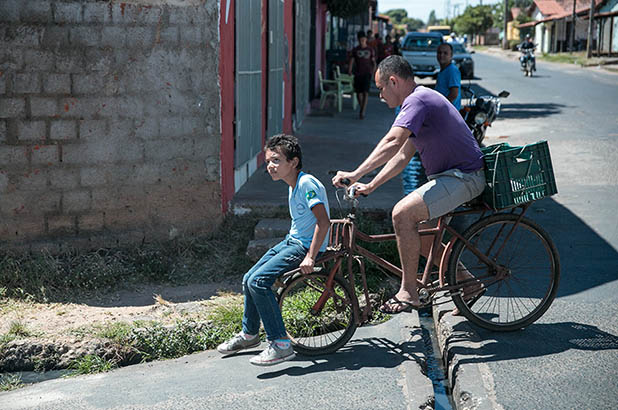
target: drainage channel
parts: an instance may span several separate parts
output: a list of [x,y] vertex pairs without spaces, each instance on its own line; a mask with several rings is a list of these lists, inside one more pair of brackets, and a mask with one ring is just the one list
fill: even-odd
[[428,312],[419,312],[419,319],[422,333],[422,337],[425,347],[427,357],[426,361],[427,371],[427,375],[432,382],[435,400],[434,405],[434,410],[454,410],[455,406],[453,405],[452,398],[444,366],[435,331],[435,325],[430,311]]

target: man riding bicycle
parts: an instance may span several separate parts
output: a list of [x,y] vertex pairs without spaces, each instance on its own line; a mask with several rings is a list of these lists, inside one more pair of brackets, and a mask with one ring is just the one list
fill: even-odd
[[[379,309],[384,313],[395,314],[425,307],[420,303],[416,281],[420,254],[427,256],[431,243],[430,238],[421,238],[418,232],[418,224],[444,215],[481,194],[485,187],[482,153],[471,132],[455,107],[440,93],[415,83],[412,68],[402,56],[390,56],[380,63],[374,77],[381,98],[392,108],[402,105],[401,110],[387,134],[382,138],[373,151],[353,172],[339,171],[332,181],[334,185],[342,187],[344,179],[348,179],[355,185],[357,195],[368,195],[384,183],[401,172],[417,150],[420,154],[421,160],[426,169],[429,181],[399,201],[393,208],[392,217],[403,273],[400,290]],[[480,284],[464,287],[464,300],[469,300],[479,293]],[[368,183],[357,183],[363,176],[386,163],[380,172]],[[458,275],[467,278],[472,277],[462,265]],[[439,251],[433,262],[438,264],[441,256]]]

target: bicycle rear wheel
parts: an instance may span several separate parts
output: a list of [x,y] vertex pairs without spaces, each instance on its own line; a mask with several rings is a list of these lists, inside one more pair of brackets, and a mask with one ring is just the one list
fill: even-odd
[[[327,275],[316,273],[305,275],[301,275],[279,291],[279,302],[285,327],[295,349],[299,353],[312,356],[333,353],[347,343],[355,331],[357,326],[354,316],[353,304],[355,300],[346,282],[337,277],[334,278],[332,289],[326,289]],[[315,313],[312,308],[325,291],[328,297],[322,309]]]
[[505,269],[500,279],[499,272],[481,261],[463,241],[457,241],[449,259],[448,281],[452,286],[462,282],[456,278],[457,269],[463,264],[472,275],[483,283],[486,290],[471,307],[466,304],[463,297],[454,290],[452,298],[459,311],[469,320],[479,326],[496,331],[511,331],[523,328],[540,318],[550,306],[556,294],[560,276],[560,267],[558,253],[549,235],[533,221],[523,217],[515,227],[519,216],[512,214],[496,214],[482,219],[471,226],[464,232],[463,237],[501,267]]

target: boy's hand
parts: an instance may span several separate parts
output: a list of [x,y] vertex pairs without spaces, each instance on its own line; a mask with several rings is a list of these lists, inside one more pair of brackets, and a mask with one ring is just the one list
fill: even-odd
[[300,269],[303,274],[308,274],[313,272],[313,270],[315,262],[313,258],[312,258],[308,255],[306,255],[304,259],[301,263],[300,265]]

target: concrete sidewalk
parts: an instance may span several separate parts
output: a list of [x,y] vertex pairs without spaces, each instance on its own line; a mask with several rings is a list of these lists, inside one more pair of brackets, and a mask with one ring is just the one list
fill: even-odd
[[[352,110],[350,101],[346,101],[343,112],[328,116],[310,116],[305,119],[297,135],[302,146],[303,154],[303,169],[320,179],[327,189],[332,217],[339,217],[338,206],[335,196],[335,190],[331,184],[332,173],[338,170],[352,170],[363,161],[389,129],[395,116],[393,111],[375,95],[370,95],[366,118],[362,120],[358,119],[358,113]],[[471,327],[465,323],[467,331],[453,330],[455,325],[466,320],[451,316],[449,312],[455,306],[451,303],[434,308],[436,330],[443,356],[446,360],[445,366],[448,370],[450,387],[453,394],[453,401],[458,409],[470,408],[481,409],[501,408],[494,400],[492,375],[488,373],[488,368],[472,363],[458,363],[458,357],[454,352],[465,347],[476,346],[478,338]],[[237,193],[233,202],[233,207],[287,206],[287,186],[280,182],[274,184],[263,165]],[[401,176],[397,176],[382,186],[372,195],[366,198],[361,198],[359,208],[364,209],[379,209],[389,213],[392,208],[403,196]]]

